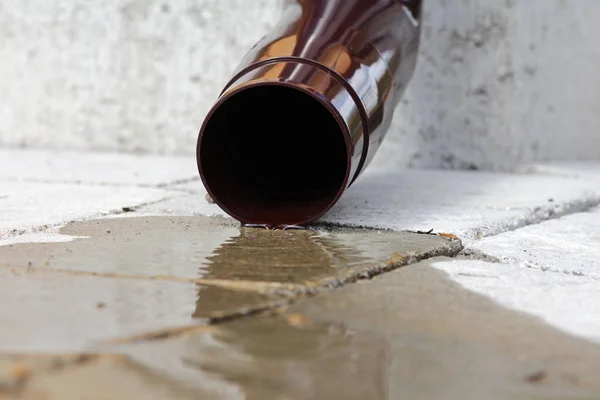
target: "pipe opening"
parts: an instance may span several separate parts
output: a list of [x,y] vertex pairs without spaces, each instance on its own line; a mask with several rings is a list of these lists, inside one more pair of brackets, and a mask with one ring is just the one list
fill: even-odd
[[338,199],[345,187],[350,169],[350,153],[345,129],[340,125],[332,112],[322,103],[310,95],[292,87],[277,85],[261,85],[246,88],[232,95],[214,109],[201,132],[199,146],[200,171],[207,189],[217,204],[235,218],[244,223],[265,224],[270,226],[297,225],[314,221],[329,209]]

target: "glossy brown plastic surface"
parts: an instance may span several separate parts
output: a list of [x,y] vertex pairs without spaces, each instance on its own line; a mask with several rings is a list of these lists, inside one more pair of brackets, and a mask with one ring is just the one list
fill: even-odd
[[420,0],[289,0],[282,18],[275,28],[252,48],[242,62],[204,122],[199,135],[197,153],[199,171],[207,190],[216,203],[229,214],[244,223],[272,226],[301,225],[315,221],[331,208],[371,161],[389,128],[394,110],[415,69],[419,38]]

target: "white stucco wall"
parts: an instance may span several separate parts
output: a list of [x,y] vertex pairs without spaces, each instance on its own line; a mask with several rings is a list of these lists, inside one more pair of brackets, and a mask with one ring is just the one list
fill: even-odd
[[[207,111],[244,52],[278,19],[280,0],[110,0],[99,2],[80,0],[0,0],[0,146],[65,148],[187,154],[194,152],[197,131]],[[600,159],[600,46],[596,45],[600,32],[600,3],[596,0],[426,0],[421,56],[416,74],[386,142],[375,162],[388,165],[439,166],[454,168],[508,168],[520,161],[555,159]]]
[[406,104],[396,119],[395,128],[385,149],[387,156],[396,153],[398,160],[420,166],[509,168],[516,163],[531,160],[572,159],[600,159],[600,24],[600,2],[592,0],[425,0],[426,16],[423,27],[421,55],[416,76],[406,96]]

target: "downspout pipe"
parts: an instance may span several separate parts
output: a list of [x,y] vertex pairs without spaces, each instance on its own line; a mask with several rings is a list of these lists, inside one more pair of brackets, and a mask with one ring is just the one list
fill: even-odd
[[201,178],[210,196],[225,212],[243,223],[279,227],[312,223],[329,211],[371,162],[390,126],[394,111],[415,69],[419,42],[421,0],[289,0],[277,26],[253,47],[241,63],[202,125],[197,143],[197,161]]

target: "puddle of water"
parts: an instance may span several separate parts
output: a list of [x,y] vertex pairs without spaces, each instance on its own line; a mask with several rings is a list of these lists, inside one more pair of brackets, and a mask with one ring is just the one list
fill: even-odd
[[[95,289],[89,292],[96,295],[95,301],[112,303],[105,313],[110,314],[119,308],[112,292],[118,291],[137,306],[136,295],[145,286],[161,286],[157,282],[170,280],[178,284],[196,284],[196,301],[187,305],[193,308],[189,318],[216,318],[263,308],[273,302],[280,302],[280,294],[294,295],[305,286],[326,286],[355,277],[376,266],[385,265],[393,254],[400,263],[405,256],[435,252],[450,253],[459,251],[459,244],[442,237],[401,233],[340,229],[316,232],[308,230],[273,231],[256,228],[242,228],[225,224],[221,220],[201,217],[148,217],[138,218],[106,219],[73,223],[61,229],[60,234],[84,237],[67,243],[23,244],[0,247],[0,266],[21,268],[31,273],[22,275],[19,281],[27,287],[41,287],[37,284],[27,285],[27,277],[38,284],[46,279],[34,277],[41,272],[61,272],[65,278],[54,277],[55,288],[61,287],[61,281],[75,286],[79,280],[101,277],[111,280],[111,284],[96,285],[108,291],[104,300]],[[53,297],[27,291],[29,304],[40,303],[40,311],[58,303],[59,293],[53,291]],[[59,290],[80,298],[73,307],[82,302],[86,303],[86,291],[74,291],[72,287]],[[175,311],[171,315],[185,309],[182,303],[187,295],[169,301]],[[0,297],[10,304],[12,299],[23,297],[6,290]],[[145,315],[154,315],[149,306],[140,306]],[[60,304],[68,314],[69,306],[62,300]],[[136,310],[131,306],[131,311],[121,311],[131,316]],[[135,285],[123,279],[139,280]],[[8,313],[0,308],[0,318]],[[88,287],[95,288],[94,283],[85,283]],[[292,290],[287,289],[287,284],[292,284]]]
[[[287,308],[285,316],[245,318],[218,325],[213,332],[187,333],[165,340],[151,340],[107,349],[123,351],[143,366],[145,377],[161,376],[223,399],[313,398],[342,399],[465,399],[600,399],[600,347],[557,331],[529,316],[508,310],[451,282],[444,273],[422,264],[396,270],[373,280],[307,299]],[[193,317],[225,316],[280,301],[281,297],[263,292],[255,285],[268,284],[326,285],[335,280],[361,273],[376,264],[413,257],[457,253],[459,244],[436,236],[365,231],[271,231],[227,226],[209,219],[155,217],[93,221],[72,224],[61,231],[65,234],[90,237],[69,243],[23,244],[0,248],[0,320],[6,328],[0,331],[0,347],[13,340],[23,349],[74,343],[80,345],[120,335],[142,333],[150,327],[189,323]],[[94,372],[96,380],[109,375],[104,369]]]
[[326,278],[341,279],[353,273],[358,274],[370,268],[387,262],[395,253],[399,261],[409,254],[419,255],[431,251],[451,253],[459,250],[459,243],[435,236],[393,232],[355,229],[337,229],[326,231],[296,230],[269,230],[257,228],[242,228],[239,234],[229,239],[215,250],[207,261],[205,278],[240,280],[256,280],[278,282],[290,282],[302,284],[317,282]]
[[237,227],[220,223],[215,219],[200,217],[150,217],[140,218],[107,219],[71,224],[60,230],[60,234],[89,237],[66,243],[26,244],[0,247],[0,266],[31,266],[40,268],[73,270],[86,272],[119,274],[125,276],[168,276],[175,277],[296,283],[300,284],[333,276],[343,270],[373,267],[389,259],[393,255],[418,254],[437,250],[447,253],[459,251],[459,244],[440,237],[404,233],[341,229],[328,231],[292,230],[287,231]]
[[341,324],[323,324],[306,326],[301,329],[289,324],[287,319],[279,317],[268,318],[259,317],[235,321],[220,326],[215,334],[194,334],[180,340],[149,344],[145,343],[123,349],[131,358],[155,373],[178,378],[187,384],[201,389],[207,386],[218,387],[220,391],[240,394],[232,397],[219,396],[223,399],[345,399],[386,399],[389,384],[390,344],[385,337],[351,331]]

